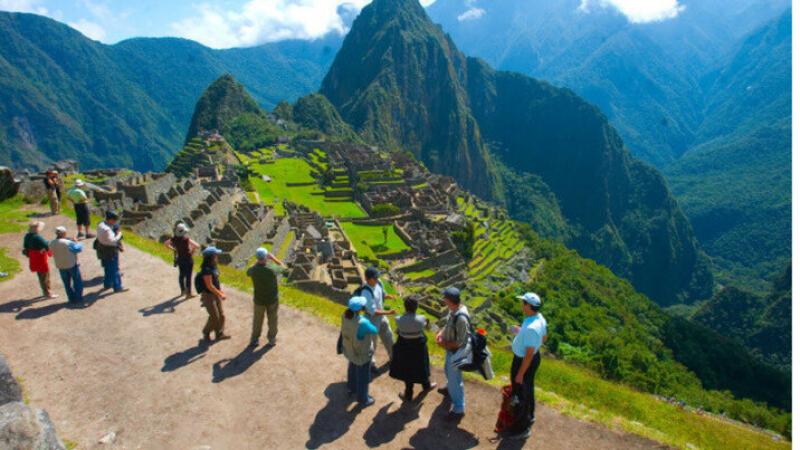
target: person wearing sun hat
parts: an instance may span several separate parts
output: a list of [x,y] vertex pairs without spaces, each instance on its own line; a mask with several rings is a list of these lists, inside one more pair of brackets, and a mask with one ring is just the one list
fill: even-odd
[[23,253],[29,260],[29,268],[31,272],[36,273],[38,278],[43,297],[51,299],[58,297],[51,290],[48,258],[52,255],[47,240],[40,234],[44,228],[44,223],[39,221],[29,223],[29,232],[24,236],[23,245]]
[[540,350],[547,338],[547,323],[540,311],[542,307],[542,300],[536,293],[528,292],[516,298],[522,301],[522,310],[525,318],[520,326],[511,327],[511,333],[515,335],[512,345],[512,349],[514,356],[511,369],[511,377],[513,394],[520,402],[514,422],[507,432],[506,437],[514,439],[526,439],[530,436],[531,428],[535,421],[535,407],[534,378],[541,361],[541,354]]
[[80,305],[83,301],[83,282],[80,270],[80,265],[78,259],[78,254],[83,250],[83,246],[74,240],[67,237],[67,229],[61,225],[55,228],[56,234],[56,238],[50,242],[50,246],[56,267],[59,271],[67,296],[69,305]]
[[252,279],[254,291],[253,299],[254,309],[251,339],[251,346],[254,347],[258,345],[260,335],[262,331],[264,318],[266,313],[268,325],[267,340],[270,347],[275,346],[278,330],[278,309],[279,297],[278,276],[280,272],[280,268],[267,262],[272,261],[283,267],[284,263],[274,256],[266,249],[261,247],[256,250],[256,263],[247,270],[247,275]]
[[80,178],[75,181],[74,187],[67,192],[67,197],[73,204],[75,212],[77,229],[78,229],[77,238],[79,239],[83,237],[90,238],[95,237],[90,231],[91,224],[89,206],[89,199],[84,189],[86,185]]
[[179,275],[178,280],[181,291],[181,295],[188,299],[193,297],[192,292],[192,275],[194,264],[193,253],[200,248],[199,244],[188,237],[189,227],[183,223],[178,223],[175,228],[173,237],[168,239],[164,242],[165,246],[174,252],[174,265],[178,267],[179,271]]
[[355,394],[361,407],[366,407],[374,404],[375,400],[369,396],[369,385],[371,378],[370,366],[374,350],[374,346],[372,338],[378,331],[368,318],[361,314],[369,301],[364,296],[353,296],[348,302],[348,307],[343,314],[341,327],[342,345],[343,354],[348,360],[347,387],[350,394]]
[[231,337],[224,333],[225,321],[225,316],[222,301],[226,299],[226,296],[222,290],[218,271],[219,256],[223,252],[215,246],[209,246],[202,251],[203,259],[200,271],[195,278],[196,289],[201,296],[202,305],[206,308],[209,316],[203,330],[204,342],[210,342],[210,332],[215,332],[216,341],[228,339]]

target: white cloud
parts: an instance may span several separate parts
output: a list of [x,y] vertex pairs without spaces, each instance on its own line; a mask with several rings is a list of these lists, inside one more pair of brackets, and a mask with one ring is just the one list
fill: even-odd
[[6,11],[21,12],[34,13],[42,15],[48,15],[48,9],[40,5],[41,2],[36,0],[0,0],[0,10]]
[[329,32],[334,31],[344,34],[347,30],[348,13],[340,16],[339,12],[355,9],[360,11],[370,0],[248,0],[239,10],[226,10],[210,3],[203,3],[195,6],[195,15],[172,23],[172,31],[179,36],[197,41],[214,48],[223,48],[258,45],[262,43],[291,38],[308,39],[319,37]]
[[483,16],[486,12],[483,8],[472,7],[467,10],[458,16],[457,19],[460,22],[474,20],[476,20]]
[[611,7],[616,9],[626,16],[629,21],[633,23],[643,23],[661,21],[677,17],[686,7],[677,0],[582,0],[578,10],[585,12],[589,12],[594,5],[603,8]]
[[85,19],[81,19],[76,22],[69,22],[68,25],[73,28],[79,31],[88,38],[98,41],[105,41],[107,34],[105,29],[100,25],[95,22],[89,21]]

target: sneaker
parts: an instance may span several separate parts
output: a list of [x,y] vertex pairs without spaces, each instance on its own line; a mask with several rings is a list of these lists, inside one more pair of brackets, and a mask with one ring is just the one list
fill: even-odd
[[250,348],[254,348],[258,346],[259,345],[259,341],[257,340],[253,340],[255,341],[251,341],[249,345]]
[[456,412],[451,410],[448,415],[447,418],[448,421],[458,422],[462,420],[465,416],[465,412]]
[[203,339],[204,343],[207,343],[211,342],[211,338],[210,333],[203,333]]
[[[437,383],[433,382],[435,383],[431,383],[427,388],[423,388],[424,393],[425,392],[429,392],[434,389],[438,386]],[[445,389],[446,391],[446,388]]]
[[365,402],[361,403],[360,404],[361,407],[364,408],[371,406],[375,403],[375,401],[373,397],[369,397]]
[[529,429],[525,431],[520,433],[514,434],[507,436],[507,439],[512,440],[527,440],[531,435],[531,430]]
[[49,294],[45,297],[48,299],[55,299],[59,297],[59,295],[55,294]]
[[222,334],[218,334],[216,337],[216,340],[219,341],[231,339],[231,336],[223,333]]
[[131,289],[127,288],[120,288],[119,290],[115,290],[114,293],[122,293],[127,292]]
[[404,393],[406,392],[402,392],[398,393],[399,398],[404,402],[411,402],[413,398],[412,396],[409,396]]
[[269,340],[267,344],[268,347],[275,347],[277,343],[277,341],[275,340]]
[[370,369],[371,373],[374,374],[380,374],[380,370],[375,364],[371,364]]
[[78,240],[79,239],[84,237],[85,235],[81,232],[80,231],[77,235]]

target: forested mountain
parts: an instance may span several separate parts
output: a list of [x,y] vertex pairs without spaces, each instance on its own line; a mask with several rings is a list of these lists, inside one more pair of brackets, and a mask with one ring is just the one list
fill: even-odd
[[779,273],[791,255],[791,59],[786,56],[791,54],[791,17],[788,11],[777,19],[758,30],[746,39],[741,47],[711,79],[707,115],[699,131],[708,141],[691,149],[677,161],[666,168],[665,173],[675,194],[690,218],[699,239],[723,275],[720,281],[766,292],[769,284],[765,281]]
[[791,367],[792,354],[791,347],[791,266],[788,266],[779,277],[775,279],[769,293],[764,297],[733,287],[729,287],[719,292],[692,315],[693,320],[720,333],[735,339],[766,362],[789,371]]
[[169,38],[128,40],[112,46],[92,41],[65,25],[44,17],[28,14],[0,12],[0,164],[15,166],[42,166],[50,161],[67,158],[79,160],[84,168],[121,166],[144,170],[160,170],[181,145],[196,101],[206,87],[220,75],[230,72],[244,82],[262,106],[271,108],[282,99],[292,100],[316,89],[341,40],[336,34],[314,41],[286,41],[245,49],[213,50],[190,41]]
[[[584,255],[604,263],[662,305],[710,297],[711,279],[707,259],[699,250],[688,222],[669,193],[663,178],[656,171],[632,158],[624,148],[621,139],[599,111],[570,91],[517,74],[495,71],[480,60],[465,57],[430,19],[415,0],[377,0],[363,10],[356,20],[320,89],[338,109],[346,121],[368,141],[376,141],[394,148],[411,150],[433,170],[455,176],[463,185],[495,200],[505,201],[507,196],[515,196],[518,179],[535,178],[540,196],[557,199],[557,210],[550,201],[542,214],[557,216],[566,226],[557,235]],[[541,206],[534,199],[508,202],[512,215],[529,219],[535,225],[543,221],[527,216],[532,212],[536,217]]]
[[611,6],[576,0],[529,1],[521,0],[438,0],[427,9],[466,53],[486,58],[493,67],[534,75],[576,91],[604,112],[633,153],[664,169],[669,184],[689,218],[703,248],[712,258],[719,281],[765,292],[771,279],[786,263],[790,241],[790,154],[791,6],[788,0],[685,0],[677,17],[651,23],[633,23]]

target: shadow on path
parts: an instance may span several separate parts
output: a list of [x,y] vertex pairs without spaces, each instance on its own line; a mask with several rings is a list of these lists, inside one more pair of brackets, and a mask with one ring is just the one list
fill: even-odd
[[306,444],[307,449],[316,449],[325,444],[334,442],[346,433],[362,409],[358,405],[348,411],[348,406],[356,401],[347,394],[346,382],[331,383],[324,392],[328,400],[327,404],[318,412],[313,423],[309,429],[309,439]]
[[445,448],[452,448],[465,449],[472,448],[478,445],[480,441],[474,434],[462,429],[458,427],[458,422],[448,418],[448,411],[451,403],[445,399],[437,407],[432,414],[427,427],[418,430],[410,439],[409,443],[410,447],[419,450],[439,450]]
[[143,317],[147,317],[152,315],[161,314],[170,314],[175,312],[176,307],[187,300],[184,296],[176,296],[172,298],[161,303],[140,309],[138,312],[142,314]]
[[388,412],[393,402],[381,408],[364,435],[365,442],[368,447],[373,448],[391,442],[398,433],[402,432],[407,424],[419,418],[419,414],[421,403],[411,402],[405,402],[395,411],[390,413]]
[[104,278],[103,276],[97,276],[90,279],[87,279],[83,280],[83,284],[84,288],[89,288],[93,287],[100,286],[103,284]]
[[225,380],[242,374],[273,348],[266,345],[257,350],[253,347],[249,346],[232,359],[223,359],[213,364],[212,383],[219,383]]
[[39,302],[48,300],[42,296],[29,299],[23,299],[13,300],[3,304],[0,304],[0,313],[18,313],[22,311],[22,310]]
[[49,315],[59,311],[67,306],[67,302],[59,302],[36,308],[30,308],[23,311],[16,315],[15,320],[28,320],[41,318]]
[[165,358],[163,367],[161,369],[162,372],[168,372],[173,371],[192,363],[200,359],[205,356],[205,354],[209,347],[209,343],[207,343],[202,339],[198,341],[197,345],[183,351],[175,353]]

